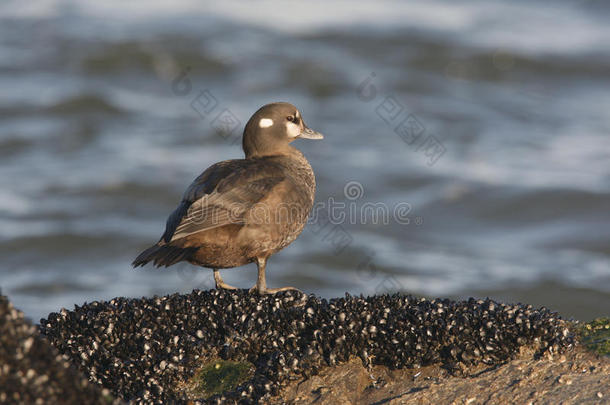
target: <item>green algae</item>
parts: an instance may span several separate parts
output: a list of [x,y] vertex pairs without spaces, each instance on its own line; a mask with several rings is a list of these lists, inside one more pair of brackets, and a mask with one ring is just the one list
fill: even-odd
[[253,365],[248,362],[243,362],[219,360],[215,360],[206,364],[200,369],[195,374],[190,381],[191,393],[206,398],[234,389],[252,377],[254,369]]
[[581,343],[585,348],[598,354],[606,356],[610,356],[610,318],[598,318],[581,326],[578,331]]

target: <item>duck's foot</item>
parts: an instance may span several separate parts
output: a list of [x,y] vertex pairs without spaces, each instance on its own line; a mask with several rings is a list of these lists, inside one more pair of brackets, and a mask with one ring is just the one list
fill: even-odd
[[301,291],[294,287],[286,286],[288,287],[272,288],[267,288],[266,283],[265,269],[268,256],[262,256],[257,258],[258,277],[255,285],[248,291],[251,293],[257,293],[260,295],[270,294],[274,294],[283,291],[296,291],[304,295]]
[[217,289],[237,290],[238,288],[227,284],[223,281],[217,269],[214,269],[214,277],[216,288]]
[[260,295],[270,294],[274,294],[283,291],[296,291],[302,294],[303,294],[300,290],[294,287],[286,286],[288,287],[272,288],[260,288],[256,285],[249,290],[249,293],[257,293]]

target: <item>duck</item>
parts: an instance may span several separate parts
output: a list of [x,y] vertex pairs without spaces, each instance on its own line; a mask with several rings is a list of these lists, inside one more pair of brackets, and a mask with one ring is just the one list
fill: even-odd
[[179,262],[186,262],[213,270],[216,289],[238,289],[225,283],[218,270],[242,266],[254,262],[258,271],[256,284],[250,289],[250,293],[273,294],[281,291],[298,290],[294,287],[267,288],[265,270],[269,257],[292,243],[303,231],[314,202],[316,183],[312,167],[303,154],[290,143],[298,139],[324,139],[322,134],[309,128],[305,123],[299,110],[292,104],[285,102],[274,102],[263,106],[255,112],[245,125],[242,138],[243,159],[225,160],[210,166],[190,184],[177,207],[167,219],[165,230],[157,243],[140,253],[132,263],[134,269],[150,262],[157,267],[174,265]]

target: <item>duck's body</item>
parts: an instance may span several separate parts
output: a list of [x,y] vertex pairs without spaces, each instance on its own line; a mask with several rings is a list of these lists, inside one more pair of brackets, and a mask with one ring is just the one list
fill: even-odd
[[[260,293],[271,292],[292,288],[267,289],[265,281],[265,266],[267,258],[294,241],[303,230],[314,201],[315,189],[315,178],[312,168],[301,152],[288,144],[296,137],[322,138],[319,134],[307,129],[295,107],[287,103],[275,103],[263,107],[250,119],[244,132],[244,143],[245,159],[229,160],[217,163],[206,170],[189,186],[176,210],[168,218],[165,232],[157,244],[142,252],[132,263],[136,268],[151,261],[157,266],[169,266],[182,261],[214,269],[217,287],[233,288],[223,283],[217,269],[235,267],[257,261],[259,276],[256,288]],[[295,135],[294,124],[299,126],[299,133]],[[285,123],[286,117],[295,119]]]
[[249,159],[230,160],[217,163],[206,170],[187,189],[180,204],[168,219],[165,232],[160,241],[134,261],[134,265],[139,265],[142,259],[151,260],[158,266],[168,266],[184,260],[197,265],[212,268],[229,268],[236,267],[255,261],[258,256],[273,254],[288,245],[301,233],[313,204],[315,189],[315,178],[310,165],[301,153],[293,148],[293,154]]

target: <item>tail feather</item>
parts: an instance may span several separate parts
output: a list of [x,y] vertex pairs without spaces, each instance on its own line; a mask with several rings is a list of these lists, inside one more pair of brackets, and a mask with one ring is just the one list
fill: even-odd
[[197,251],[197,248],[191,247],[184,248],[168,245],[154,245],[140,253],[132,263],[133,267],[143,266],[152,261],[156,267],[164,266],[167,267],[184,260],[189,260],[193,254]]

